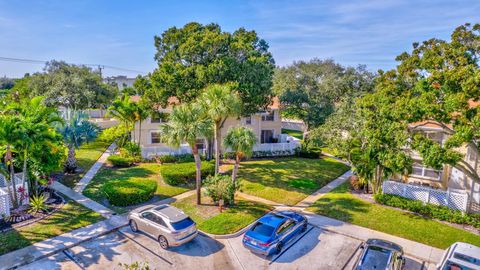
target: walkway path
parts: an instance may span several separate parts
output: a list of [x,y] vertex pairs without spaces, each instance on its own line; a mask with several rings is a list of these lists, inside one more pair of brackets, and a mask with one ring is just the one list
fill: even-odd
[[99,203],[88,198],[80,193],[77,192],[71,189],[56,181],[50,186],[57,191],[67,196],[86,207],[94,211],[99,213],[106,218],[110,218],[114,213],[114,212]]
[[113,142],[100,157],[95,163],[87,172],[77,184],[73,189],[77,192],[82,193],[83,191],[96,174],[104,164],[109,156],[113,154],[116,148],[117,147],[115,142]]
[[315,202],[327,193],[347,181],[350,176],[351,176],[353,171],[349,170],[337,178],[326,185],[309,196],[307,197],[296,205],[294,206],[296,207],[303,208],[307,208],[309,207]]

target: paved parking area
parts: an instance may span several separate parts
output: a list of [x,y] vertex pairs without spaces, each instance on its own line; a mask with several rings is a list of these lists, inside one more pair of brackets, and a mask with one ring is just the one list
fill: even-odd
[[[199,236],[191,242],[181,247],[174,247],[167,251],[160,248],[155,240],[144,234],[133,233],[126,227],[117,232],[89,241],[70,249],[65,253],[60,253],[22,268],[39,270],[44,269],[122,269],[118,263],[146,262],[154,269],[199,269],[203,270],[218,269],[226,270],[233,269],[244,270],[259,269],[351,269],[360,252],[358,248],[362,244],[360,240],[310,226],[306,233],[299,236],[286,246],[280,254],[268,259],[254,254],[244,248],[241,241],[242,236],[226,240],[216,240],[203,236]],[[426,264],[407,257],[406,270],[434,269],[434,265]]]

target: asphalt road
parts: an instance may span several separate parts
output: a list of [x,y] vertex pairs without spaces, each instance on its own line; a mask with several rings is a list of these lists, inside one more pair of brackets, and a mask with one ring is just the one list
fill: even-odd
[[[352,269],[355,261],[359,254],[360,240],[335,233],[326,231],[316,227],[310,227],[307,231],[290,242],[279,255],[267,259],[249,252],[242,246],[241,237],[225,240],[217,240],[198,235],[193,241],[180,247],[175,247],[168,250],[161,249],[155,240],[144,234],[132,232],[126,227],[118,231],[81,244],[66,251],[26,266],[20,269],[50,270],[57,269],[123,269],[119,263],[146,262],[154,269],[177,269],[224,270],[235,269],[242,270],[269,269]],[[408,257],[405,269],[411,270],[434,269],[434,265],[424,263]]]

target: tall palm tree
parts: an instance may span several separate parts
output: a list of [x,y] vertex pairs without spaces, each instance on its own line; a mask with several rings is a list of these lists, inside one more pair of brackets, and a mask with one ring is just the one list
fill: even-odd
[[62,134],[65,143],[68,149],[67,160],[64,166],[65,172],[74,173],[77,168],[77,162],[75,154],[75,149],[81,146],[83,143],[91,141],[97,137],[99,129],[96,125],[88,121],[88,117],[86,114],[76,111],[74,111],[70,119],[66,121],[66,123],[58,129],[59,133]]
[[169,118],[169,122],[161,126],[163,137],[167,144],[177,147],[183,142],[187,142],[192,151],[194,157],[196,169],[196,187],[197,205],[201,204],[201,161],[197,145],[196,144],[197,139],[207,136],[211,131],[212,124],[210,119],[203,117],[204,113],[202,107],[190,104],[183,104],[174,108]]
[[10,198],[13,203],[13,207],[16,208],[18,205],[17,190],[15,178],[14,173],[14,164],[13,153],[12,149],[14,145],[18,145],[18,143],[21,139],[22,136],[19,128],[20,122],[20,118],[15,115],[0,115],[0,145],[5,146],[5,165],[9,167],[9,173],[6,180],[10,180],[13,190],[13,192],[10,188],[11,185],[7,184],[9,193],[10,193]]
[[141,142],[142,128],[142,122],[149,116],[150,112],[150,111],[145,103],[141,102],[137,103],[136,102],[133,106],[134,114],[135,118],[135,122],[138,122],[139,124],[139,129],[138,144],[140,147]]
[[221,129],[226,119],[232,116],[239,116],[241,112],[241,101],[237,93],[233,90],[233,86],[229,84],[214,84],[207,87],[200,97],[199,102],[204,109],[207,116],[212,119],[213,123],[215,156],[215,174],[217,174],[219,170],[220,158],[220,153]]
[[250,128],[244,127],[235,127],[229,129],[223,141],[224,147],[232,150],[235,154],[235,164],[232,173],[232,182],[235,187],[236,181],[240,162],[243,157],[250,157],[253,153],[253,148],[257,140],[255,133]]
[[112,105],[108,108],[109,112],[107,114],[112,116],[119,121],[125,125],[127,132],[131,132],[133,130],[135,122],[137,121],[138,117],[136,114],[137,107],[135,103],[131,101],[131,97],[125,94],[123,97],[120,97],[113,101]]

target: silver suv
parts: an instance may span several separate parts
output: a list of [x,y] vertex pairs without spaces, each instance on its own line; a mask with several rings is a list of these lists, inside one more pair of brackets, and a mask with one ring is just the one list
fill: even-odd
[[165,204],[163,205],[142,207],[131,212],[128,217],[130,227],[133,232],[142,231],[154,237],[159,243],[162,248],[166,249],[170,246],[177,246],[185,243],[193,239],[198,233],[195,222],[183,212],[175,207]]

